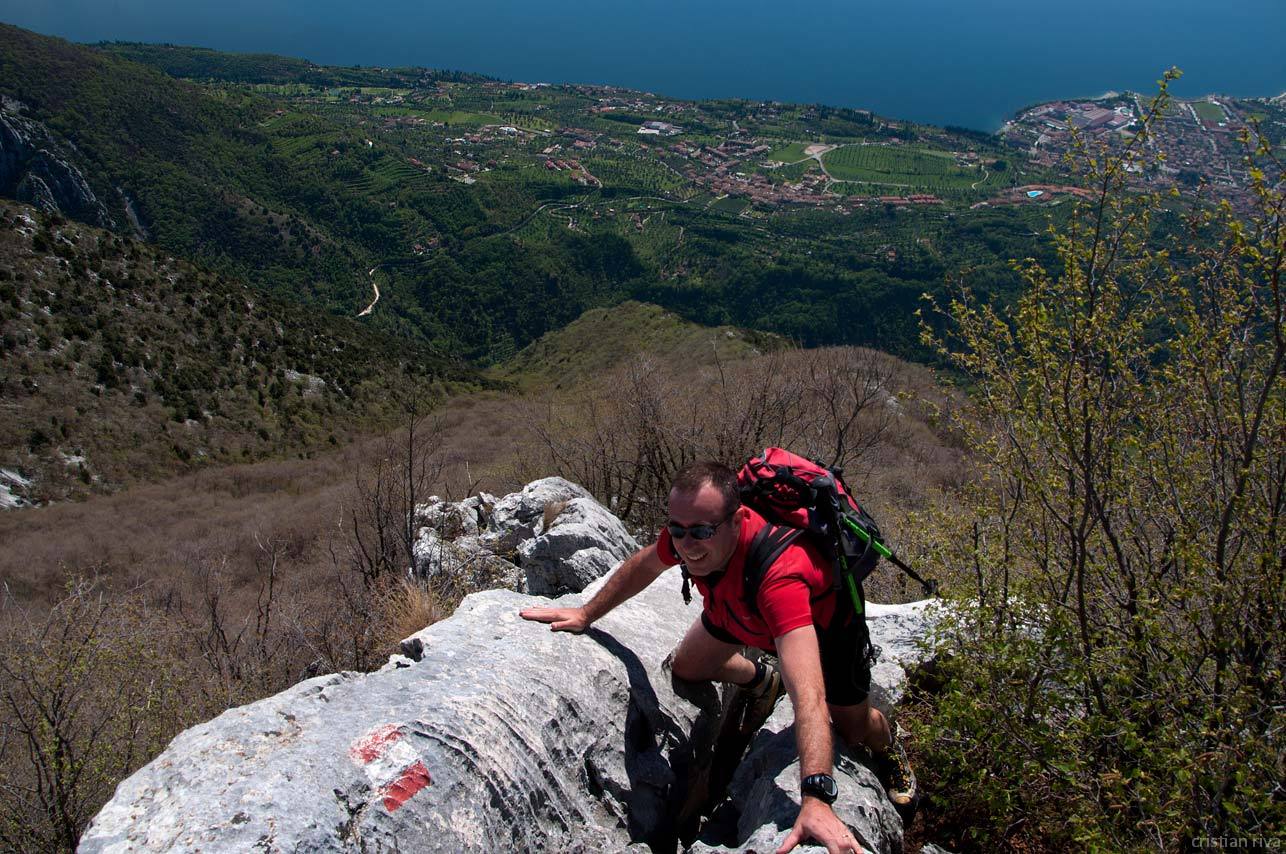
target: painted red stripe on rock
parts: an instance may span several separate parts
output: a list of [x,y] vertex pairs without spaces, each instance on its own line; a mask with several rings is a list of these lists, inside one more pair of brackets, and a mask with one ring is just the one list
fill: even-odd
[[386,724],[372,730],[352,743],[349,753],[354,760],[362,764],[366,764],[379,758],[387,751],[390,746],[400,738],[402,734],[397,724]]
[[422,761],[418,760],[407,768],[397,780],[382,789],[384,807],[390,812],[394,811],[422,789],[431,784],[431,778],[427,768]]

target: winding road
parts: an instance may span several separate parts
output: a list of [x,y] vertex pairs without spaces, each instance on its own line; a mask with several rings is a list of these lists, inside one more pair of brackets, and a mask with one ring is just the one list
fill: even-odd
[[373,299],[369,305],[356,316],[361,317],[371,314],[375,306],[378,302],[380,298],[380,292],[377,284],[372,277],[380,265],[377,265],[368,271],[368,277],[370,277],[374,293]]

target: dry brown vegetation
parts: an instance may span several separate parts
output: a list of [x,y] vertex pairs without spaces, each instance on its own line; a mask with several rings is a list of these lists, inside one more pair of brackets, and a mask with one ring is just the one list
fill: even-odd
[[[662,524],[671,476],[686,463],[701,457],[738,463],[765,446],[781,445],[844,470],[847,483],[878,520],[894,547],[915,551],[915,532],[898,521],[913,511],[923,509],[931,497],[957,487],[966,474],[959,437],[945,426],[964,398],[946,389],[930,370],[861,347],[811,350],[784,350],[731,362],[718,361],[696,367],[645,357],[629,360],[573,390],[527,398],[523,420],[530,422],[538,442],[519,462],[518,480],[556,472],[585,486],[621,516],[646,532]],[[888,602],[914,594],[894,570],[879,573],[872,581],[874,597]]]
[[[228,707],[270,694],[314,673],[378,666],[402,638],[451,612],[464,590],[429,590],[406,580],[409,508],[432,493],[458,498],[476,490],[503,493],[535,477],[559,474],[582,483],[643,532],[656,524],[672,470],[691,458],[710,455],[734,462],[766,444],[784,444],[846,467],[849,481],[899,545],[912,540],[896,519],[960,477],[962,453],[936,425],[955,398],[936,384],[930,372],[869,351],[842,349],[777,353],[696,367],[639,356],[570,389],[547,395],[457,397],[417,424],[414,443],[406,430],[360,442],[317,459],[228,466],[89,500],[0,513],[0,575],[5,580],[0,685],[4,735],[0,742],[0,844],[20,848],[69,848],[118,780],[148,759],[179,731]],[[886,571],[874,591],[877,598],[905,597],[909,593]]]

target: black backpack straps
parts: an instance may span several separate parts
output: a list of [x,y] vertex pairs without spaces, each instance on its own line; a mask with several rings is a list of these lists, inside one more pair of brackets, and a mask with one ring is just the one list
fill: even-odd
[[804,533],[802,529],[786,526],[765,525],[753,538],[748,549],[744,565],[743,586],[744,599],[753,613],[759,613],[756,601],[758,590],[767,571],[786,549]]

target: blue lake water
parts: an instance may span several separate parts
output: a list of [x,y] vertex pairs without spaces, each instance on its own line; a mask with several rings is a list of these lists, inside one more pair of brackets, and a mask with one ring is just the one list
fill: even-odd
[[642,0],[626,3],[548,0],[538,3],[497,0],[359,3],[330,0],[192,0],[0,0],[0,21],[83,42],[113,39],[197,45],[228,51],[280,53],[331,65],[414,65],[465,70],[525,81],[607,83],[687,98],[736,97],[844,105],[924,122],[994,129],[1015,110],[1029,103],[1127,89],[1150,92],[1164,68],[1177,64],[1186,74],[1173,90],[1178,94],[1276,95],[1286,88],[1286,0],[1237,0],[1224,4],[1200,0],[1088,0],[1064,4],[1026,0],[912,0],[879,4],[863,0],[819,0],[802,4],[748,0]]

